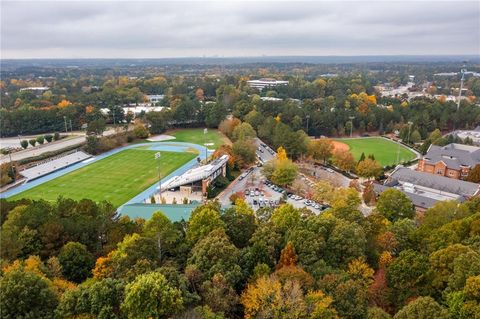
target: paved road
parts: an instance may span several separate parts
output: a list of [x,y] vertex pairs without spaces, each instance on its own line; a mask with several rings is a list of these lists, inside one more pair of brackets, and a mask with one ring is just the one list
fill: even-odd
[[[12,153],[11,156],[12,161],[16,161],[40,155],[47,152],[51,152],[78,145],[80,145],[85,142],[85,133],[83,132],[74,132],[75,137],[70,137],[57,141],[50,143],[46,143],[42,145],[37,146],[33,148],[32,147],[18,152]],[[9,155],[2,155],[0,158],[0,164],[11,161]],[[18,138],[10,138],[6,139],[2,139],[0,141],[1,146],[4,147],[4,140],[11,143],[11,139],[16,139],[17,145],[19,145]],[[112,135],[117,132],[113,129],[105,131],[103,135],[106,136]],[[21,139],[26,139],[26,137],[22,135]]]

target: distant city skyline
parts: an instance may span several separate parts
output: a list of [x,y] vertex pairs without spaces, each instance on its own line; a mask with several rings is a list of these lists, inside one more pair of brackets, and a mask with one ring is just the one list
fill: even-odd
[[188,57],[318,56],[399,55],[480,55],[480,1],[355,1],[277,2],[229,1],[225,2],[97,1],[7,1],[1,2],[1,59],[30,58],[155,58]]

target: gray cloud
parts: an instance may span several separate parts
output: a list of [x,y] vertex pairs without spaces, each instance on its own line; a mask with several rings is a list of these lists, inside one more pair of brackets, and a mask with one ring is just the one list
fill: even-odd
[[291,55],[442,54],[480,54],[480,1],[388,1],[379,1],[301,2],[245,1],[201,2],[127,1],[1,1],[1,58],[31,58],[126,57],[160,57],[218,55],[223,56]]

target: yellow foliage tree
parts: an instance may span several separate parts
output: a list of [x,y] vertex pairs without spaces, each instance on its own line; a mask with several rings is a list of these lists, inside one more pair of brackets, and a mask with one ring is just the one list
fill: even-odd
[[392,254],[390,252],[386,251],[385,251],[383,252],[382,252],[379,258],[379,266],[380,268],[384,268],[388,266],[393,260]]
[[113,272],[113,268],[111,264],[113,254],[114,250],[107,255],[107,257],[99,257],[96,261],[95,267],[92,271],[93,277],[96,279],[102,279],[106,278]]
[[281,145],[277,150],[277,158],[279,161],[283,161],[288,159],[286,151]]
[[281,114],[279,114],[275,117],[275,120],[278,124],[281,120]]
[[353,260],[348,264],[347,274],[348,273],[351,275],[353,279],[357,280],[361,280],[366,286],[369,286],[373,282],[374,270],[365,262],[363,258],[357,258]]
[[64,99],[60,102],[59,102],[57,106],[60,108],[64,108],[72,104],[71,102],[65,99]]
[[86,106],[86,113],[88,114],[93,113],[94,109],[95,108],[91,105],[87,105],[89,106]]

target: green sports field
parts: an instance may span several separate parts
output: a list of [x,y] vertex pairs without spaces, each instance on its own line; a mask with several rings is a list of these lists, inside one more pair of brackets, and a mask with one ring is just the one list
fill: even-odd
[[[154,158],[155,151],[140,149],[125,150],[71,172],[9,198],[13,199],[28,198],[35,199],[56,200],[59,195],[77,200],[87,198],[97,201],[107,200],[116,206],[120,206],[158,181],[157,164]],[[162,151],[160,161],[161,175],[164,177],[197,156],[197,154],[188,152],[183,153]]]
[[205,137],[204,128],[194,128],[192,129],[184,129],[171,131],[166,133],[167,134],[176,137],[175,141],[192,143],[200,145],[204,145],[204,143],[214,143],[214,146],[209,146],[208,149],[216,149],[223,144],[228,140],[224,135],[217,130],[213,129],[209,129]]
[[403,146],[395,143],[386,139],[378,137],[370,137],[368,138],[336,139],[336,141],[344,143],[348,145],[355,159],[360,159],[362,152],[363,152],[367,158],[369,154],[373,154],[376,160],[380,162],[384,166],[396,164],[397,160],[397,150],[399,150],[399,163],[411,160],[415,158],[415,154],[411,151]]

